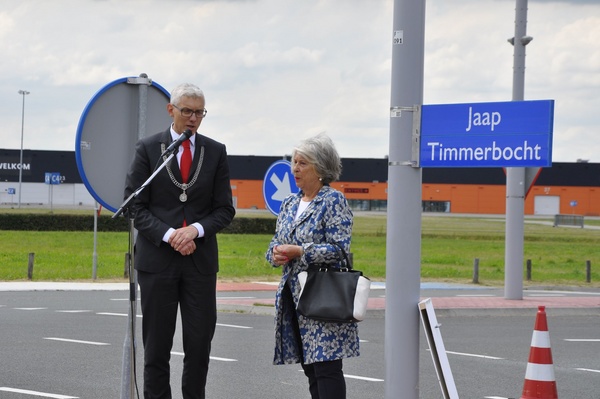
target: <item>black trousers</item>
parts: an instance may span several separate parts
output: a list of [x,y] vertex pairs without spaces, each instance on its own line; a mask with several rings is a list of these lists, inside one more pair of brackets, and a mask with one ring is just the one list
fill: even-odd
[[[346,399],[346,385],[343,373],[343,364],[341,359],[338,360],[317,362],[310,364],[305,364],[302,360],[302,367],[309,382],[309,391],[311,395],[311,399]],[[293,318],[292,322],[299,353],[302,354],[302,343],[299,326],[297,318]],[[283,290],[281,299],[285,301],[285,306],[289,305],[293,306],[293,300],[290,288],[286,285]]]
[[342,368],[342,359],[330,361],[318,362],[307,365],[302,363],[305,375],[309,378],[309,389],[312,399],[346,399],[346,386]]
[[160,273],[150,273],[138,271],[138,280],[141,292],[142,322],[142,332],[144,348],[144,399],[171,399],[170,374],[170,359],[177,318],[178,306],[181,312],[183,345],[184,354],[182,381],[183,399],[204,399],[211,344],[216,325],[216,274],[206,275],[200,274],[193,263],[191,257],[183,257]]

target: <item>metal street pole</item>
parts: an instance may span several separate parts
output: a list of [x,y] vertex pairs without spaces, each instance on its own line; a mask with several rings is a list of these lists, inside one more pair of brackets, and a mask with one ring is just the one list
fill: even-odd
[[[505,241],[505,299],[523,300],[523,293],[524,226],[524,207],[525,197],[528,189],[526,168],[521,167],[507,167],[506,172],[506,212]],[[533,39],[526,35],[527,15],[527,0],[516,0],[515,21],[515,36],[508,41],[514,46],[513,75],[513,86],[512,101],[522,101],[524,97],[525,51],[525,46]]]
[[391,86],[390,133],[388,168],[388,187],[386,261],[385,356],[386,373],[385,384],[385,399],[419,399],[419,317],[421,245],[421,169],[413,164],[413,118],[423,102],[424,47],[425,25],[425,0],[395,0],[394,5]]
[[25,100],[25,96],[31,93],[25,90],[19,90],[18,92],[22,97],[22,120],[21,137],[20,150],[19,173],[19,186],[18,191],[19,189],[18,200],[18,208],[21,208],[21,193],[22,179],[23,157],[23,148],[24,126],[24,118]]
[[[136,345],[135,334],[136,330],[137,294],[137,274],[134,268],[135,254],[133,250],[137,237],[137,231],[134,227],[133,219],[130,219],[130,232],[129,236],[130,240],[128,258],[128,272],[130,284],[130,307],[128,317],[129,330],[124,343],[123,366],[121,393],[121,399],[135,399],[136,377],[135,373],[136,369]],[[143,139],[146,135],[146,125],[148,101],[148,87],[152,85],[152,81],[146,73],[141,73],[138,78],[128,78],[127,84],[138,84],[138,121],[137,140]]]

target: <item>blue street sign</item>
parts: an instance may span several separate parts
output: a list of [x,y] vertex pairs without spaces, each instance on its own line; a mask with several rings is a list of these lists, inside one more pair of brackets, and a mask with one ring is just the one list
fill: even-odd
[[61,184],[61,176],[59,172],[46,172],[45,175],[45,184],[55,185],[60,184]]
[[297,193],[299,190],[295,183],[291,170],[291,163],[286,160],[280,160],[275,162],[268,168],[263,181],[263,194],[266,205],[270,212],[277,216],[278,214],[283,200],[292,193]]
[[421,112],[420,151],[420,167],[546,167],[552,165],[552,144],[554,105],[554,100],[539,100],[537,101],[518,101],[487,103],[435,105],[423,105]]
[[16,193],[16,189],[14,188],[8,188],[7,191],[8,194],[11,195],[15,195]]

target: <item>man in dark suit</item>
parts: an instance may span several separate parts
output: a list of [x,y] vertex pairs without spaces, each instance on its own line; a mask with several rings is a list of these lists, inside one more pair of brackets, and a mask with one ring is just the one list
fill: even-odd
[[135,227],[138,232],[135,248],[135,267],[141,292],[141,304],[143,317],[142,328],[144,348],[144,398],[149,399],[171,399],[169,358],[176,326],[178,306],[181,310],[183,347],[185,353],[182,380],[183,399],[205,398],[205,388],[211,344],[216,324],[216,275],[218,271],[218,251],[216,234],[231,222],[235,214],[232,198],[226,149],[223,144],[197,133],[198,129],[206,114],[204,93],[192,84],[182,84],[173,89],[167,111],[174,121],[166,131],[142,139],[136,144],[135,155],[126,179],[125,198],[139,188],[163,161],[160,154],[187,129],[194,133],[179,148],[176,156],[157,174],[149,185],[138,195],[130,211],[135,213]]

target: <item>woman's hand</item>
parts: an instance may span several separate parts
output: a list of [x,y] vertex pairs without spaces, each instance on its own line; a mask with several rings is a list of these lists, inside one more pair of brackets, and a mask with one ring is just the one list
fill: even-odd
[[302,246],[294,245],[284,244],[282,245],[275,245],[273,248],[273,261],[275,265],[279,266],[283,265],[287,263],[291,260],[303,256],[303,250]]

